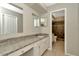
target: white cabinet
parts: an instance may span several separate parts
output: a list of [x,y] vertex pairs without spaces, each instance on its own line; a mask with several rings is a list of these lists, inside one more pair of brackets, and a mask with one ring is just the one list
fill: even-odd
[[34,44],[34,49],[33,47],[34,51],[34,56],[39,56],[40,54],[40,49],[39,51],[40,47],[39,44],[40,46],[40,41],[39,41],[35,43]]
[[40,54],[40,56],[44,53],[47,48],[48,50],[49,44],[49,37],[47,37],[39,41],[34,44],[34,54],[35,56],[39,56]]
[[48,50],[49,44],[49,36],[48,38],[44,38],[41,42],[40,40],[40,55],[42,55],[44,53],[47,48]]
[[[28,55],[35,56],[40,56],[44,53],[47,48],[48,50],[49,44],[49,37],[47,37],[45,38],[40,40],[25,47],[14,52],[8,55],[11,56],[18,56],[23,55],[23,56],[27,55],[28,57]],[[28,51],[29,51],[29,52],[28,53]]]

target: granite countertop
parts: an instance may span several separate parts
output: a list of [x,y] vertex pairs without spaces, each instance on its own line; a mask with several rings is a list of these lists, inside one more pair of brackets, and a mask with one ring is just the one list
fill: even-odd
[[[48,37],[48,35],[46,34],[38,34],[36,35],[24,36],[16,38],[12,38],[10,39],[12,40],[8,39],[4,41],[1,41],[0,44],[0,55],[6,55],[13,52],[14,51],[18,50],[24,47],[25,46],[26,46],[40,40],[46,37]],[[39,37],[37,36],[41,36],[40,35],[44,37]]]

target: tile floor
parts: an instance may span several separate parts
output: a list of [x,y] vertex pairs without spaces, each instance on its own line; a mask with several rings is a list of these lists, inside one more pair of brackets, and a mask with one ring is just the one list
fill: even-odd
[[64,41],[58,41],[53,44],[53,49],[51,51],[47,50],[45,52],[43,55],[44,56],[64,56]]

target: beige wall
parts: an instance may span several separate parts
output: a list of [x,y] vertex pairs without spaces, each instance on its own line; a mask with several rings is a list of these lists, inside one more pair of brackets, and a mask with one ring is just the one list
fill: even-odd
[[[52,11],[64,8],[67,8],[67,12],[66,25],[66,40],[65,38],[66,46],[66,53],[73,55],[79,55],[79,4],[68,3],[70,4],[66,3],[68,4],[56,4],[52,6],[51,6],[49,11]],[[43,29],[42,30],[43,32]],[[49,29],[48,28],[48,30],[49,30]]]

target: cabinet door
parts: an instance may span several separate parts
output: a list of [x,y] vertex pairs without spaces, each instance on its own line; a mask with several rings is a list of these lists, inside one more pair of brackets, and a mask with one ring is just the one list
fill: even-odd
[[40,46],[40,42],[39,41],[35,43],[34,44],[34,56],[39,56],[40,55],[40,51],[39,53],[40,49],[39,51],[40,47],[39,44]]
[[39,56],[40,54],[39,53],[40,49],[39,51],[39,46],[35,46],[33,49],[34,51],[33,55],[34,54],[33,56]]
[[45,38],[39,41],[34,44],[34,55],[37,56],[42,55],[47,48],[48,50],[49,44],[49,37],[48,37],[46,38]]
[[49,42],[50,42],[49,38],[50,37],[46,38],[45,43],[45,47],[46,49],[49,48]]
[[42,55],[49,46],[49,38],[47,38],[43,39],[40,43],[40,55]]

